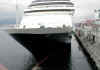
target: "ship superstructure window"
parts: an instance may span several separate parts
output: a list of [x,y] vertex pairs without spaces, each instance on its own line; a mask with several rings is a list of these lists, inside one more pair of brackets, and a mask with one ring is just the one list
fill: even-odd
[[58,5],[49,5],[37,6],[33,6],[29,7],[30,9],[39,8],[43,8],[54,7],[72,7],[72,5],[60,5],[56,4]]
[[41,6],[35,6],[29,7],[30,8],[26,10],[28,11],[33,10],[41,10],[54,9],[73,9],[73,7],[69,5],[45,5]]

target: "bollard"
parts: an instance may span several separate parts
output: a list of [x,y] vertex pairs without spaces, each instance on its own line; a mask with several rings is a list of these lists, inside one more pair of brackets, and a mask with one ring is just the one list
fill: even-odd
[[93,43],[95,43],[95,35],[93,35]]

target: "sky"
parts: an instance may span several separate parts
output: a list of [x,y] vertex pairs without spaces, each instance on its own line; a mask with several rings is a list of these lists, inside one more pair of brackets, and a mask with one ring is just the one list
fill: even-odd
[[[14,19],[13,22],[15,20],[16,22],[16,2],[19,8],[18,12],[17,10],[18,14],[17,12],[17,17],[19,17],[18,21],[20,21],[21,16],[22,17],[21,13],[22,13],[24,8],[29,4],[30,4],[31,1],[34,1],[32,0],[16,0],[18,1],[14,0],[1,0],[0,3],[0,21],[2,21],[2,22],[7,19],[8,20]],[[75,3],[75,13],[73,17],[73,21],[76,22],[78,22],[85,19],[84,18],[86,19],[89,18],[93,18],[94,16],[94,10],[96,9],[100,9],[100,0],[73,0],[71,1]]]
[[76,9],[74,16],[74,21],[77,22],[78,22],[79,19],[80,21],[86,19],[87,19],[91,18],[89,19],[94,18],[94,10],[96,9],[100,9],[100,0],[74,0]]
[[[16,10],[15,5],[13,1],[13,0],[0,0],[0,24],[7,23],[16,23],[16,16],[15,18],[16,14],[15,12]],[[12,3],[10,2],[12,1]]]

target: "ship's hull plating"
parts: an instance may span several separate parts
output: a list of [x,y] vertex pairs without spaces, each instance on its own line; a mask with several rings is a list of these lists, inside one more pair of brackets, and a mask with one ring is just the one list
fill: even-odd
[[67,33],[51,34],[31,34],[27,33],[29,34],[25,33],[24,34],[22,33],[23,34],[19,33],[12,33],[14,34],[10,34],[19,42],[32,53],[35,57],[37,61],[37,65],[44,67],[46,69],[43,69],[43,70],[47,69],[45,70],[66,70],[64,69],[66,66],[68,61],[67,61],[70,56],[69,53],[70,55],[70,45],[72,44],[68,43],[67,42],[68,38],[70,39],[72,38],[69,38]]

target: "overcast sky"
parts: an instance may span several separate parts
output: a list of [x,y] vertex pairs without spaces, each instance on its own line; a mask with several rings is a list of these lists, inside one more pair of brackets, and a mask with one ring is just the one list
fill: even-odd
[[[100,9],[100,0],[72,0],[75,4],[76,12],[75,10],[74,19],[75,22],[81,20],[79,19],[88,18],[93,18],[94,14],[94,9]],[[32,1],[34,0],[17,0],[18,1],[16,2],[16,0],[2,0],[0,2],[0,21],[1,19],[14,18],[16,13],[15,14],[16,8],[15,4],[18,3],[16,4],[18,4],[20,9],[23,10],[23,6],[29,5],[28,4]]]
[[76,11],[74,16],[75,18],[74,19],[78,21],[79,19],[88,18],[93,18],[94,16],[94,10],[96,9],[100,9],[100,0],[74,0],[75,2]]

